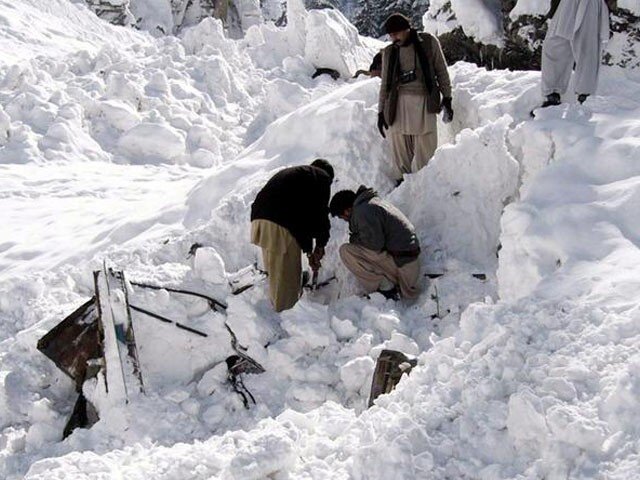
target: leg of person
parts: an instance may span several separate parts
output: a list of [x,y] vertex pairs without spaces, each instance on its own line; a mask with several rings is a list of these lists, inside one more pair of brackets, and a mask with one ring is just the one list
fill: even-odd
[[385,278],[394,284],[398,283],[397,273],[397,268],[391,256],[386,252],[377,252],[355,244],[347,243],[340,246],[339,253],[341,258],[347,269],[354,274],[367,293],[373,292],[379,289],[381,283]]
[[593,95],[596,91],[601,62],[601,56],[602,52],[600,36],[598,33],[600,26],[600,20],[598,12],[598,5],[596,4],[585,16],[581,25],[575,34],[572,44],[573,54],[576,60],[575,75],[574,81],[575,93],[582,95]]
[[398,180],[401,180],[403,174],[411,173],[411,162],[414,155],[414,141],[413,136],[396,133],[390,133],[390,137],[393,161],[397,171]]
[[436,114],[428,114],[429,117],[427,121],[429,127],[429,131],[422,135],[418,135],[414,137],[415,145],[415,154],[412,166],[412,171],[416,172],[425,167],[433,156],[434,153],[437,148],[437,129]]
[[268,273],[270,298],[275,310],[280,311],[291,308],[297,301],[300,295],[301,269],[301,250],[297,242],[287,229],[273,222],[266,220],[253,220],[252,225],[252,243],[262,247],[263,258],[265,269]]
[[270,298],[275,311],[278,312],[292,308],[297,302],[300,296],[301,262],[301,249],[295,244],[290,248],[283,252],[271,251],[263,249],[263,253],[265,264],[268,274]]
[[398,284],[402,298],[412,299],[417,297],[420,292],[418,284],[420,275],[420,262],[418,256],[415,260],[404,265],[398,269]]
[[541,86],[543,95],[547,96],[553,93],[563,94],[567,90],[574,61],[571,44],[568,40],[562,37],[552,35],[546,37],[543,43],[542,54],[542,81]]

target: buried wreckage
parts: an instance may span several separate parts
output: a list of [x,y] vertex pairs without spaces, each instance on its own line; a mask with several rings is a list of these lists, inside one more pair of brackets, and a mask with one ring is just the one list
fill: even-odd
[[[207,301],[212,310],[226,315],[227,305],[205,294],[177,288],[145,284],[127,280],[123,271],[117,271],[105,265],[101,270],[93,271],[95,295],[73,312],[38,341],[37,348],[74,381],[78,396],[71,415],[64,428],[63,438],[67,437],[75,428],[89,428],[99,420],[99,412],[83,394],[83,386],[86,381],[98,377],[111,401],[125,406],[133,395],[145,392],[145,384],[138,354],[132,312],[169,324],[197,336],[208,337],[207,333],[185,325],[135,305],[130,300],[130,295],[136,289],[165,290],[170,293],[198,297]],[[238,342],[237,337],[225,320],[224,325],[230,336],[230,342],[234,353],[225,359],[229,388],[240,396],[246,409],[256,402],[254,397],[244,384],[243,378],[245,374],[259,374],[265,371],[263,367],[245,353],[247,349]],[[404,374],[408,374],[417,363],[416,358],[410,358],[399,352],[383,349],[378,360],[374,374],[368,406],[371,407],[378,396],[392,391]],[[239,294],[254,286],[265,273],[249,266],[238,278],[250,276],[249,283],[237,280],[230,283],[232,294]],[[333,277],[326,282],[313,282],[308,287],[314,290],[332,281]]]
[[[107,394],[114,403],[127,404],[134,392],[145,393],[145,385],[138,355],[138,346],[136,342],[132,312],[144,315],[202,337],[207,338],[208,334],[132,304],[129,297],[134,288],[165,290],[171,293],[198,297],[206,300],[214,311],[225,313],[227,307],[224,303],[204,294],[175,288],[129,282],[122,271],[116,271],[104,265],[102,269],[94,272],[95,295],[57,325],[38,341],[37,348],[74,381],[78,397],[71,415],[64,429],[63,437],[67,436],[76,428],[90,427],[99,420],[97,409],[83,396],[82,388],[85,381],[97,377],[101,379]],[[239,394],[246,408],[255,400],[242,381],[243,374],[264,373],[263,367],[245,353],[246,349],[240,345],[234,332],[225,320],[225,326],[230,336],[230,341],[234,354],[226,358],[228,382],[232,390]]]

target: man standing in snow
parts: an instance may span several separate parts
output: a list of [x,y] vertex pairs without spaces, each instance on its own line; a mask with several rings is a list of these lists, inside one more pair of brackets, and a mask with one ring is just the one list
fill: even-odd
[[330,202],[330,214],[349,222],[350,241],[340,247],[339,254],[346,267],[355,275],[368,293],[377,291],[387,298],[397,298],[398,291],[403,298],[415,298],[419,293],[418,284],[420,268],[419,258],[420,250],[419,242],[412,224],[397,208],[380,198],[375,191],[362,185],[356,193],[348,189],[336,193]]
[[409,21],[404,15],[396,13],[390,16],[385,22],[385,29],[393,43],[382,50],[381,85],[379,95],[378,129],[385,138],[385,129],[389,129],[390,138],[394,163],[397,168],[397,182],[401,183],[403,174],[415,172],[425,166],[431,158],[437,147],[437,133],[436,114],[444,109],[443,121],[447,123],[451,121],[453,116],[450,80],[444,55],[438,39],[429,33],[419,33],[410,27]]
[[[301,251],[307,253],[310,265],[315,272],[319,269],[325,246],[329,239],[330,223],[328,215],[328,207],[331,186],[334,176],[334,170],[327,160],[317,159],[309,166],[300,166],[285,168],[274,175],[257,195],[251,209],[251,242],[262,248],[263,260],[269,279],[270,298],[274,309],[279,312],[293,307],[299,298],[301,291]],[[315,238],[315,249],[312,245]]]
[[601,61],[603,43],[609,40],[609,13],[607,5],[604,0],[553,0],[547,17],[551,19],[542,50],[542,93],[546,98],[542,107],[561,104],[561,96],[567,90],[573,66],[575,61],[575,70],[574,87],[579,103],[583,103],[589,95],[595,94]]

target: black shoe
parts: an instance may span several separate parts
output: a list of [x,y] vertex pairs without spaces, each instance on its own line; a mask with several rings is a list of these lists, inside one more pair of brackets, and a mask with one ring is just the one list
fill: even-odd
[[[554,92],[548,95],[547,95],[546,99],[541,106],[536,108],[544,108],[551,106],[556,106],[561,104],[561,99],[560,94]],[[535,119],[535,110],[537,109],[535,109],[530,112],[530,116]]]
[[392,289],[388,290],[383,290],[379,289],[375,292],[382,294],[387,300],[392,300],[397,301],[400,299],[400,295],[398,289],[394,286]]
[[589,94],[579,94],[577,98],[578,103],[583,104],[589,96]]
[[560,94],[554,92],[548,95],[547,95],[546,99],[541,106],[541,108],[545,108],[551,106],[556,106],[561,104],[561,99]]

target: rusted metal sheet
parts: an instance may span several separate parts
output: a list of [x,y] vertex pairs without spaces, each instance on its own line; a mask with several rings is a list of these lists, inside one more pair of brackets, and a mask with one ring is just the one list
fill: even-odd
[[88,371],[87,364],[90,359],[102,358],[102,350],[98,326],[98,313],[95,303],[95,297],[93,297],[67,317],[38,341],[37,349],[50,359],[66,374],[75,381],[77,390],[80,391],[83,382],[95,374],[95,371]]
[[408,357],[404,354],[400,352],[391,350],[383,350],[380,355],[377,361],[374,373],[368,406],[371,407],[378,396],[383,394],[390,393],[399,382],[403,374],[409,374],[412,369],[417,365],[417,359]]
[[81,391],[75,403],[73,411],[63,431],[63,439],[67,437],[77,428],[91,428],[100,419],[95,408],[85,397]]

